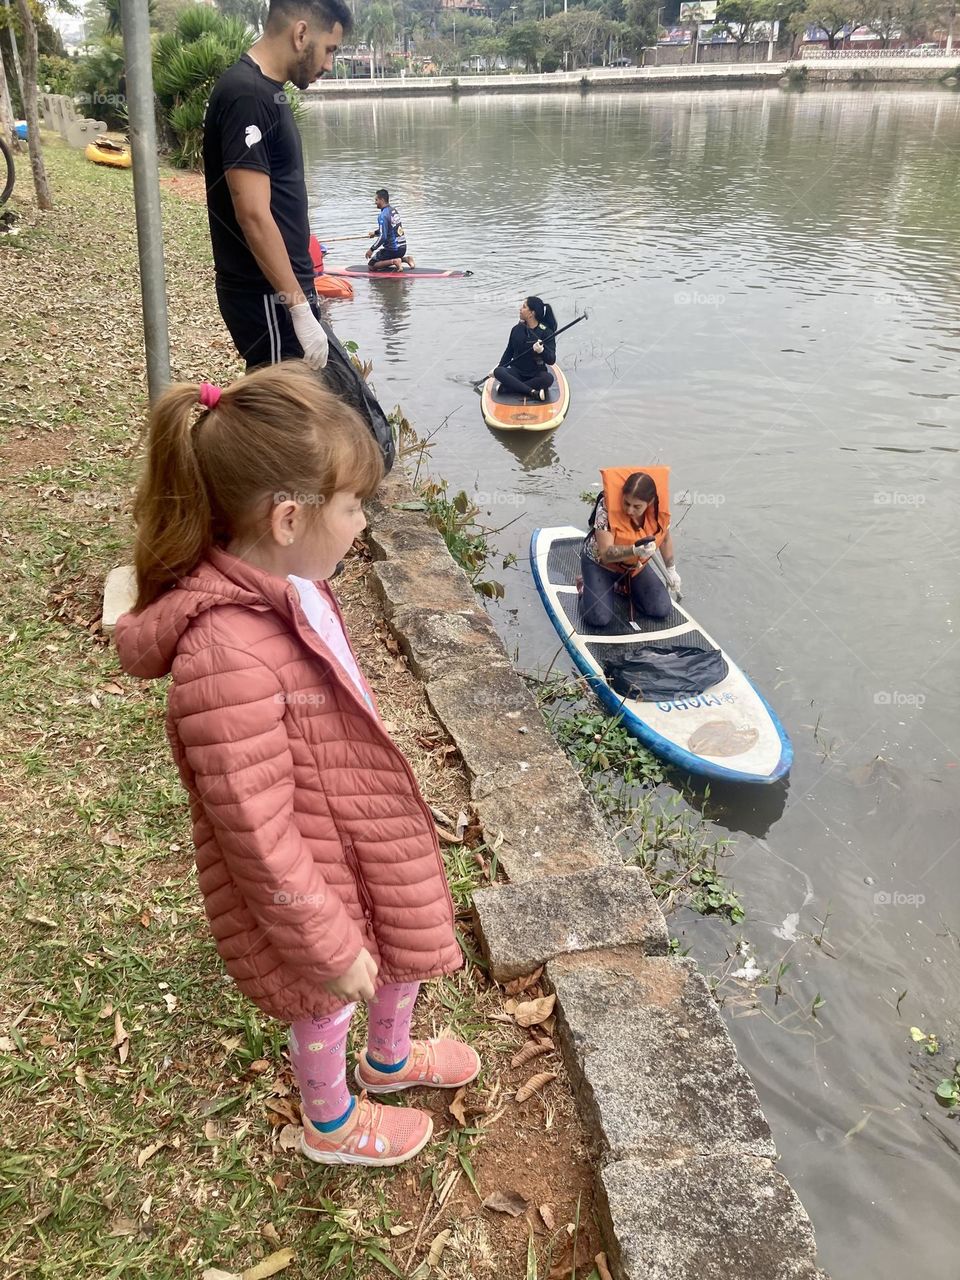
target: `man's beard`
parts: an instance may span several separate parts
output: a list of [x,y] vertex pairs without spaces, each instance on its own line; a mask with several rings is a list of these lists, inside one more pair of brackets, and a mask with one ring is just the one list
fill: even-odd
[[296,65],[294,74],[290,77],[295,86],[301,90],[306,90],[316,77],[313,72],[316,65],[315,56],[316,43],[312,41],[306,45]]

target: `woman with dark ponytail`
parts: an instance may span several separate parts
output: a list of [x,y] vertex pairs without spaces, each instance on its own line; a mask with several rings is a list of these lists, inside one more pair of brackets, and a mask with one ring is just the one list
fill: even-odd
[[557,323],[551,306],[536,296],[530,296],[520,305],[520,322],[511,330],[507,346],[496,369],[491,373],[504,389],[524,397],[545,400],[547,391],[554,382],[554,376],[549,367],[556,362],[555,334]]

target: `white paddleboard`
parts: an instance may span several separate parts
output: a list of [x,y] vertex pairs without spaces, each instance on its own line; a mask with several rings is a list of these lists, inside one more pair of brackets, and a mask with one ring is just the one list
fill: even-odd
[[[687,773],[719,781],[771,783],[783,778],[791,768],[793,753],[787,734],[762,696],[731,658],[677,602],[663,620],[638,616],[631,621],[626,597],[615,596],[615,616],[610,626],[598,631],[583,623],[580,597],[576,587],[585,532],[571,526],[536,530],[532,536],[530,555],[535,582],[548,614],[575,663],[610,713],[622,716],[622,724],[657,756]],[[724,680],[698,695],[652,702],[623,697],[612,688],[604,674],[604,660],[627,657],[645,645],[661,646],[666,642],[720,650],[729,670]]]

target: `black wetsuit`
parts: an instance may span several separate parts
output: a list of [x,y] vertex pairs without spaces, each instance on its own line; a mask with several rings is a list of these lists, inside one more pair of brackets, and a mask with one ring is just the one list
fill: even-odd
[[[547,389],[553,384],[554,376],[548,366],[553,365],[556,361],[555,339],[552,331],[540,323],[534,330],[521,320],[511,331],[507,346],[493,375],[504,389],[522,396],[532,396],[541,389]],[[539,354],[533,351],[533,345],[539,341],[543,343],[543,351]]]

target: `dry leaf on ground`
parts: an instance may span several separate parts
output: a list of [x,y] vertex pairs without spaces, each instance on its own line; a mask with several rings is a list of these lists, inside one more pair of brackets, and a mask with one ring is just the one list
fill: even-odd
[[515,1099],[517,1103],[524,1103],[538,1091],[557,1078],[557,1072],[543,1072],[533,1076],[522,1086],[516,1092]]
[[548,1231],[555,1231],[556,1223],[556,1219],[551,1205],[546,1203],[539,1206],[538,1211],[543,1222]]
[[279,1136],[279,1144],[282,1150],[289,1151],[298,1150],[300,1147],[300,1140],[302,1133],[302,1126],[290,1124],[286,1124],[280,1129]]
[[595,1257],[595,1263],[599,1276],[599,1280],[614,1280],[610,1271],[606,1253],[600,1252]]
[[556,1000],[556,994],[552,994],[518,1005],[513,1015],[516,1023],[522,1027],[528,1027],[543,1023],[550,1016],[553,1011]]
[[529,1041],[512,1057],[510,1065],[514,1068],[520,1067],[545,1054],[553,1051],[554,1047],[553,1041],[549,1039],[534,1041]]
[[108,1233],[109,1237],[119,1237],[136,1235],[140,1229],[140,1224],[136,1221],[130,1218],[123,1216],[119,1216],[111,1222],[110,1229]]
[[437,1235],[432,1242],[429,1249],[426,1260],[429,1267],[437,1267],[449,1240],[452,1234],[452,1229],[446,1229]]
[[150,1144],[141,1150],[137,1157],[137,1168],[142,1169],[149,1160],[162,1148],[166,1145],[166,1141],[161,1141]]
[[528,1201],[518,1193],[514,1191],[502,1192],[497,1191],[487,1196],[482,1202],[482,1206],[495,1212],[507,1214],[516,1217],[522,1215],[528,1206]]
[[448,1105],[448,1109],[450,1113],[461,1127],[466,1127],[467,1120],[464,1108],[464,1101],[466,1093],[466,1087],[459,1088]]
[[265,1280],[290,1266],[295,1257],[294,1250],[288,1248],[274,1252],[253,1267],[244,1270],[241,1274],[241,1280]]
[[528,990],[535,985],[540,979],[543,973],[543,966],[539,966],[533,973],[519,977],[505,984],[504,989],[507,995],[514,996],[522,993]]
[[114,1038],[112,1042],[112,1047],[117,1049],[120,1062],[122,1064],[126,1062],[129,1052],[129,1035],[124,1026],[119,1011],[114,1014],[114,1025],[115,1029]]

